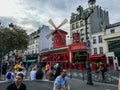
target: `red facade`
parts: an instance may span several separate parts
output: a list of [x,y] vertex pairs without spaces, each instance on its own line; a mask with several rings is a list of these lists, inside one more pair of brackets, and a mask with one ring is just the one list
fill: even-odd
[[77,50],[87,50],[86,43],[84,42],[80,42],[82,43],[74,43],[70,45],[69,44],[69,49],[70,51]]
[[80,34],[78,32],[74,32],[76,33],[73,33],[73,43],[79,43],[80,41]]
[[69,62],[69,53],[67,52],[62,52],[60,53],[55,53],[47,55],[41,55],[41,56],[40,59],[41,57],[41,62]]
[[60,30],[56,30],[53,34],[54,41],[53,46],[55,48],[59,48],[67,46],[66,45],[66,37],[67,33],[64,31]]

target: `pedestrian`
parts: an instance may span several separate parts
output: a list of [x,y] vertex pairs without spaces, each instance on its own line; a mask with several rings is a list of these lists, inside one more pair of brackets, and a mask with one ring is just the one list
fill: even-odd
[[118,90],[120,90],[120,72],[119,74],[118,85]]
[[7,86],[6,90],[27,90],[26,85],[22,83],[24,75],[20,73],[16,75],[15,82],[11,84],[8,86]]
[[62,67],[60,63],[56,65],[55,76],[55,78],[61,74],[61,72],[60,72],[62,69]]
[[49,81],[54,81],[55,78],[54,73],[54,68],[50,68],[52,69],[50,70],[46,73],[46,79],[51,80]]
[[50,64],[48,62],[45,67],[45,75],[47,72],[48,71],[50,70]]
[[3,61],[2,64],[2,80],[5,80],[5,76],[7,72],[7,66],[8,66],[6,61]]
[[102,76],[102,78],[103,82],[105,79],[105,73],[107,70],[106,66],[102,63],[100,63],[99,71],[100,69]]
[[25,73],[24,73],[22,68],[19,68],[17,74],[22,73],[25,77]]
[[19,64],[21,63],[16,62],[18,63],[14,66],[15,73],[16,75],[19,69],[20,68],[24,68]]
[[36,73],[36,79],[42,79],[44,74],[43,73],[42,69],[40,68],[39,67]]
[[68,87],[68,77],[66,76],[67,74],[67,70],[63,69],[62,68],[61,73],[59,76],[58,75],[54,82],[54,85],[53,90],[69,90]]
[[33,67],[31,72],[30,73],[30,80],[36,80],[36,71],[37,73],[36,69],[38,68],[34,67]]
[[14,81],[14,76],[15,76],[11,68],[9,69],[8,70],[5,76],[6,77],[6,81],[10,82]]

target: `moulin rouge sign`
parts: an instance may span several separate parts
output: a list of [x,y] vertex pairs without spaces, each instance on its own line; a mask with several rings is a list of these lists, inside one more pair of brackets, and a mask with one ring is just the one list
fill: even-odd
[[69,50],[86,50],[87,49],[86,44],[87,43],[82,43],[84,42],[80,43],[74,43],[70,45],[69,46]]

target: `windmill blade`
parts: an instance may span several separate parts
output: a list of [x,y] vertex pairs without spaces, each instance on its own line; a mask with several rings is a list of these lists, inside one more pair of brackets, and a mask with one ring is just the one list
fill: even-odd
[[47,39],[49,39],[52,34],[52,33],[49,34],[45,36]]
[[54,33],[56,31],[52,31],[52,32],[45,36],[48,40],[49,39],[53,32]]
[[59,28],[63,25],[69,21],[66,19],[62,20],[64,21],[56,28]]
[[56,27],[53,21],[52,20],[51,18],[48,22],[56,29]]
[[58,29],[57,31],[62,38],[65,39],[64,37]]

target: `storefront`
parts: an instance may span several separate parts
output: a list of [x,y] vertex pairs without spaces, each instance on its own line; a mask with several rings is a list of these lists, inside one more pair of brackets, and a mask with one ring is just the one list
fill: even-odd
[[63,67],[63,68],[68,69],[83,69],[85,67],[86,57],[86,43],[75,43],[73,44],[72,44],[66,47],[58,48],[45,51],[40,52],[40,61],[43,62],[58,63],[62,63]]
[[31,55],[26,55],[26,61],[24,62],[31,62],[29,63],[37,62],[38,58],[38,54],[29,54]]
[[89,56],[90,62],[92,66],[92,70],[97,70],[99,68],[99,64],[102,63],[105,65],[107,64],[106,55],[104,54],[98,54],[94,55],[91,55]]
[[43,62],[55,62],[53,63],[57,62],[55,63],[60,62],[69,62],[69,54],[67,50],[68,50],[68,47],[61,47],[63,48],[58,48],[44,51],[40,52],[40,61]]

